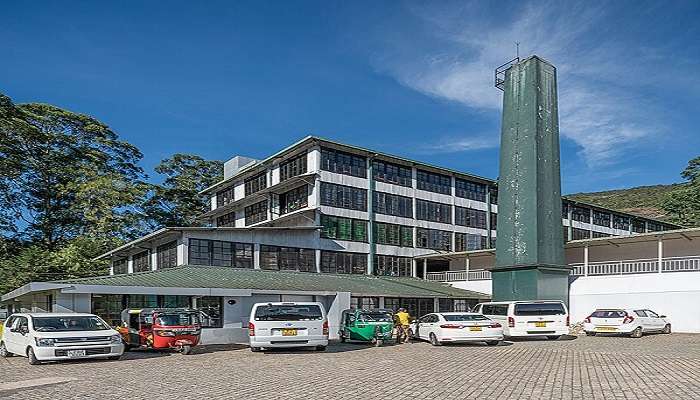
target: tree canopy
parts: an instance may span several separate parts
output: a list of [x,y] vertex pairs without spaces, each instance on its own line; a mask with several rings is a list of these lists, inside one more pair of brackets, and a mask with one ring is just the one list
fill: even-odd
[[687,226],[700,226],[700,155],[690,160],[686,168],[682,171],[681,176],[688,181],[683,187],[669,194],[664,204],[664,209],[673,216],[673,222]]

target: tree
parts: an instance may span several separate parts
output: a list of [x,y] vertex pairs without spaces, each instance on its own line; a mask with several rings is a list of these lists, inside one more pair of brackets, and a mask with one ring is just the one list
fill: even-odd
[[14,217],[3,230],[7,232],[13,231],[23,239],[38,243],[50,250],[56,250],[64,243],[84,235],[101,238],[128,238],[140,233],[138,227],[142,217],[137,208],[148,187],[142,180],[145,176],[137,164],[143,156],[136,147],[121,140],[108,126],[89,116],[72,112],[50,105],[37,103],[14,105],[8,97],[0,95],[0,185],[2,192],[0,215]]
[[187,154],[176,154],[171,157],[163,160],[154,170],[165,177],[162,184],[152,185],[152,195],[145,201],[144,211],[153,227],[172,226],[186,226],[199,225],[195,218],[205,211],[208,205],[208,199],[198,193],[222,179],[223,162],[214,160],[205,160],[199,156]]
[[672,216],[672,221],[679,224],[689,226],[700,226],[700,156],[689,161],[688,165],[680,175],[689,181],[679,189],[669,194],[662,207]]

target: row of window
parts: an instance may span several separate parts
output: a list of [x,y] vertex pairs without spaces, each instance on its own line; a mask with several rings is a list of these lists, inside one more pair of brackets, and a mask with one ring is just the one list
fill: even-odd
[[147,308],[194,308],[200,311],[200,323],[203,328],[220,328],[223,326],[222,313],[222,297],[208,297],[210,296],[199,297],[193,302],[190,296],[162,295],[139,295],[131,294],[127,295],[93,294],[92,297],[91,312],[99,316],[111,325],[116,327],[121,325],[121,311],[128,308],[136,309]]
[[262,245],[260,247],[260,268],[267,270],[295,271],[302,272],[316,272],[316,265],[315,250],[311,249]]
[[367,211],[367,190],[354,187],[329,183],[325,182],[321,182],[320,190],[321,198],[321,204],[327,206],[363,211]]
[[245,213],[245,224],[246,226],[261,222],[267,220],[268,216],[267,214],[268,206],[268,201],[266,200],[261,201],[245,207],[244,211]]
[[288,213],[304,208],[308,206],[308,185],[304,185],[284,193],[279,196],[280,208],[280,214],[284,214]]
[[416,219],[428,221],[444,223],[448,224],[452,223],[452,206],[446,204],[417,199],[416,202]]
[[382,244],[406,247],[413,247],[413,228],[408,226],[386,223],[375,222],[373,227],[374,239],[377,244]]
[[321,272],[324,273],[347,274],[367,274],[367,255],[362,253],[335,252],[333,251],[321,251]]
[[335,239],[353,241],[367,242],[367,221],[327,215],[323,214],[321,217],[321,224],[322,228],[321,233],[321,237],[331,239]]
[[[645,221],[640,219],[633,219],[629,217],[616,214],[578,206],[565,203],[562,204],[562,214],[563,218],[568,219],[571,211],[571,220],[586,223],[591,223],[598,226],[608,227],[612,226],[612,228],[626,231],[631,229],[635,233],[644,233],[646,230],[645,225]],[[649,232],[664,231],[664,225],[653,221],[647,221],[646,223]]]
[[217,217],[216,222],[216,226],[219,227],[235,227],[236,216],[235,212],[230,212],[228,213]]
[[249,243],[243,243],[213,240],[203,239],[189,239],[189,258],[188,263],[192,265],[223,266],[241,268],[253,268],[253,245]]

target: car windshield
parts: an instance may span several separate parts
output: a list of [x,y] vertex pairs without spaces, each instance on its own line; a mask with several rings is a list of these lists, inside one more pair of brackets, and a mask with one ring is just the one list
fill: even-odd
[[156,324],[162,326],[189,326],[199,324],[198,314],[194,313],[166,313],[164,314],[158,314],[156,320]]
[[476,314],[448,314],[446,315],[442,314],[445,320],[450,322],[469,321],[481,321],[488,320],[488,318],[482,315]]
[[68,316],[64,317],[34,317],[33,320],[34,329],[39,332],[43,332],[80,331],[101,331],[110,329],[110,327],[99,318],[95,316]]
[[623,318],[627,316],[626,312],[622,310],[595,310],[591,315],[591,317],[598,318]]
[[364,322],[392,322],[393,320],[392,315],[388,313],[374,312],[370,312],[366,313],[360,313],[358,316],[358,320]]
[[297,321],[322,320],[323,316],[320,307],[317,305],[262,305],[257,308],[255,314],[254,319],[257,321]]
[[559,303],[521,303],[519,304],[515,304],[515,308],[514,313],[517,316],[533,316],[556,315],[562,315],[566,314],[563,304]]

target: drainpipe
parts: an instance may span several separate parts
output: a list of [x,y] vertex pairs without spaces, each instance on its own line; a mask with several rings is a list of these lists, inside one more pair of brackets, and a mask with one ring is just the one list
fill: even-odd
[[376,240],[374,236],[374,227],[375,217],[373,207],[373,194],[375,190],[375,181],[373,175],[373,162],[374,156],[368,158],[369,167],[368,168],[368,195],[367,199],[368,203],[368,230],[367,234],[369,245],[369,256],[367,273],[370,275],[375,275],[375,270],[374,261],[376,253]]
[[663,241],[662,236],[658,236],[658,272],[662,274],[663,256]]
[[465,270],[466,272],[465,277],[465,281],[469,281],[470,263],[470,259],[468,255],[465,258]]
[[588,244],[585,244],[584,249],[584,276],[588,277],[589,263],[589,248]]

